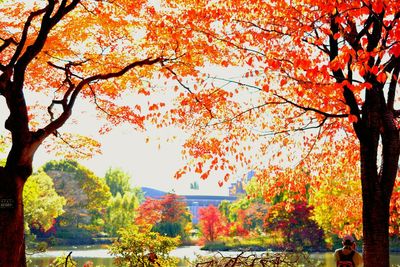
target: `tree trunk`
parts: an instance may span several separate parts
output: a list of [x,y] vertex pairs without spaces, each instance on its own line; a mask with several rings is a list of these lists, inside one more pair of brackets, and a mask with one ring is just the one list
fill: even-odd
[[[389,254],[389,229],[390,201],[394,185],[398,170],[398,165],[400,146],[398,128],[390,127],[385,127],[385,130],[375,131],[369,132],[369,142],[365,142],[361,141],[361,173],[363,206],[363,258],[365,267],[390,267]],[[380,136],[382,152],[378,151],[378,147],[379,136]],[[376,167],[378,162],[382,162],[380,168]],[[381,156],[381,161],[377,160]]]
[[25,180],[14,173],[9,171],[2,167],[0,167],[0,267],[22,267],[26,266],[25,251],[24,228],[23,206],[22,193]]
[[364,267],[389,267],[389,235],[388,231],[389,211],[389,207],[382,202],[382,200],[376,199],[376,201],[366,200],[364,197],[363,212],[363,251]]
[[[376,188],[371,188],[370,184],[367,185],[367,182],[363,182],[363,210],[362,214],[363,224],[363,251],[364,267],[389,267],[389,234],[388,230],[389,222],[389,204],[384,201],[381,191]],[[377,178],[375,173],[368,171],[368,168],[364,166],[364,172],[362,169],[362,181],[375,180],[375,182]],[[367,165],[376,164],[375,162],[366,162]]]

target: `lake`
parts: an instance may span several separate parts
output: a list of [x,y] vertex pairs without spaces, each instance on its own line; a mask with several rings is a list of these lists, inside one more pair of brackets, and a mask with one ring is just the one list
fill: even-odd
[[[72,251],[73,260],[77,262],[77,266],[80,267],[86,262],[90,260],[94,263],[94,266],[110,267],[114,267],[113,262],[113,257],[109,255],[106,246],[79,246],[77,247],[52,248],[43,253],[39,253],[28,257],[30,260],[27,267],[44,267],[49,265],[54,258],[64,255],[65,257]],[[199,246],[189,246],[187,247],[180,247],[171,252],[171,255],[180,258],[182,260],[179,266],[191,266],[187,262],[196,258],[196,255],[214,255],[214,252],[201,251]],[[335,267],[333,260],[333,253],[329,252],[330,253],[313,253],[309,256],[314,259],[318,259],[322,263],[321,267]],[[390,258],[392,266],[400,266],[400,254],[391,254],[391,258]],[[238,252],[224,252],[224,255],[231,256],[237,255]]]

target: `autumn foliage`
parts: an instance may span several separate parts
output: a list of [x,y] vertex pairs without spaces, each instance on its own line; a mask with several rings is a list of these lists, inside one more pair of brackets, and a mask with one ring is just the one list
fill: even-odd
[[285,249],[302,251],[302,250],[323,248],[324,240],[324,232],[312,218],[312,210],[314,209],[304,202],[299,202],[291,204],[288,204],[284,202],[280,202],[275,205],[271,206],[265,219],[265,223],[266,231],[275,231],[281,234],[284,240],[281,246]]
[[[102,123],[100,131],[104,133],[125,121],[142,130],[149,125],[157,127],[168,125],[179,126],[190,134],[183,147],[183,156],[188,163],[175,173],[177,178],[196,172],[202,180],[214,174],[220,175],[219,186],[223,186],[233,174],[250,168],[264,175],[260,178],[275,185],[276,191],[283,185],[298,193],[289,196],[301,200],[308,187],[318,190],[322,186],[333,189],[335,185],[323,182],[339,177],[353,181],[356,176],[348,170],[360,163],[364,251],[367,266],[388,265],[389,205],[398,170],[400,147],[396,90],[399,84],[400,54],[399,2],[386,0],[324,1],[242,1],[232,0],[200,1],[111,1],[50,0],[46,1],[2,1],[0,12],[3,19],[0,29],[0,95],[4,96],[9,113],[4,127],[11,133],[12,145],[5,167],[0,169],[3,184],[0,197],[21,203],[23,185],[32,171],[33,156],[42,143],[50,150],[64,148],[68,157],[79,148],[83,157],[99,151],[99,143],[81,135],[62,132],[61,127],[69,121],[79,99],[94,106]],[[0,245],[8,256],[6,241],[13,240],[12,248],[23,247],[22,207],[18,206],[14,211],[0,211]],[[154,96],[156,92],[168,92],[169,103]],[[6,235],[10,225],[19,225],[15,237]],[[348,205],[357,210],[361,203],[354,201]],[[317,178],[306,185],[305,180],[311,176]],[[343,167],[344,175],[338,169],[330,173],[337,166]],[[265,191],[266,200],[274,196]],[[25,258],[17,255],[20,264]],[[310,175],[302,175],[300,169]]]
[[226,235],[228,232],[226,219],[223,217],[217,207],[211,205],[207,207],[203,207],[199,209],[199,226],[201,230],[202,235],[206,243],[207,242],[212,242],[216,240],[220,237]]
[[[185,172],[201,169],[203,178],[216,170],[221,170],[227,174],[220,177],[220,187],[228,179],[233,169],[239,170],[246,168],[268,172],[268,181],[274,183],[277,177],[283,177],[282,184],[294,185],[291,190],[301,190],[300,197],[306,188],[301,180],[298,187],[291,176],[279,173],[299,166],[319,178],[310,182],[310,187],[338,177],[344,180],[358,177],[348,172],[330,174],[330,168],[350,166],[360,166],[361,186],[364,251],[366,266],[388,266],[389,204],[397,173],[400,148],[398,120],[400,114],[396,106],[400,71],[399,18],[399,2],[382,0],[370,1],[249,1],[239,4],[233,1],[213,1],[197,12],[198,16],[192,16],[193,11],[186,14],[194,19],[191,23],[212,40],[228,49],[229,57],[227,64],[242,65],[243,69],[232,67],[216,75],[209,74],[195,94],[187,94],[181,102],[187,113],[197,113],[182,123],[188,128],[192,125],[199,125],[185,144],[185,152],[190,166],[183,167],[179,175]],[[214,27],[205,28],[201,21],[210,17],[215,21]],[[360,203],[351,199],[349,205],[357,212],[360,208]],[[336,154],[347,152],[347,162],[336,158]],[[356,220],[350,224],[358,225]],[[352,209],[346,209],[350,215]]]
[[191,227],[191,215],[183,198],[175,194],[167,194],[158,199],[148,198],[138,207],[136,216],[134,219],[135,224],[140,225],[151,225],[153,231],[172,237],[180,236],[182,240],[186,238]]

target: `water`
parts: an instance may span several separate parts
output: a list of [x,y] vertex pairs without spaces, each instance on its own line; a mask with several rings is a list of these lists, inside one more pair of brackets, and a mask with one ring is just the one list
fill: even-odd
[[[43,253],[38,253],[33,255],[29,257],[28,267],[42,267],[47,266],[57,257],[61,256],[66,258],[69,253],[72,252],[71,256],[78,266],[83,266],[84,263],[88,261],[92,261],[95,266],[110,267],[114,267],[113,262],[113,258],[108,252],[106,246],[77,246],[75,247],[59,247],[54,249],[50,249]],[[200,250],[200,246],[191,246],[189,247],[180,247],[171,252],[171,256],[180,258],[181,260],[180,266],[191,266],[187,263],[196,259],[196,255],[207,255],[212,253]]]
[[[47,266],[57,257],[62,256],[66,257],[72,250],[72,256],[78,267],[82,267],[85,262],[90,261],[94,262],[94,266],[111,267],[115,267],[112,256],[108,252],[107,247],[93,246],[80,246],[78,247],[58,248],[50,250],[44,253],[40,253],[29,257],[30,261],[27,267],[43,267]],[[189,246],[187,247],[180,247],[171,252],[171,256],[177,257],[181,259],[180,266],[190,266],[189,262],[195,259],[197,255],[214,255],[214,253],[200,250],[200,246]],[[311,254],[311,258],[320,260],[326,264],[322,267],[335,267],[333,256],[333,252],[327,253],[315,253]],[[391,254],[391,266],[400,266],[400,254]],[[237,255],[238,252],[224,252],[224,255],[232,256]]]

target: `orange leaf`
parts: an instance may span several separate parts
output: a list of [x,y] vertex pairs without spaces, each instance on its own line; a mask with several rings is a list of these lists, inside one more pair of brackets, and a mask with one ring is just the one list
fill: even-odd
[[366,89],[368,90],[372,88],[372,84],[370,83],[364,83]]
[[358,120],[357,116],[353,115],[354,114],[350,114],[349,116],[348,114],[348,119],[350,123],[356,123]]
[[385,83],[387,78],[387,76],[385,72],[380,72],[382,73],[379,73],[377,77],[377,81],[380,83]]

